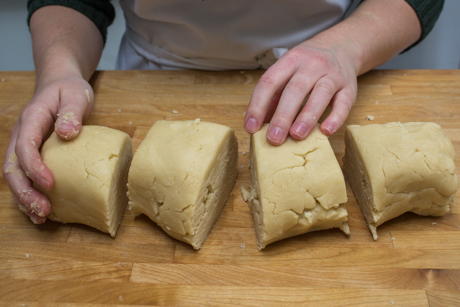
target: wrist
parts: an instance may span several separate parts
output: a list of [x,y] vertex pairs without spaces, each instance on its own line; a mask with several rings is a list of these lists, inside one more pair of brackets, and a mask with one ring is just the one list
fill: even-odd
[[420,37],[421,33],[421,25],[415,12],[406,1],[402,0],[381,1],[377,0],[366,0],[361,4],[351,16],[329,29],[324,31],[316,36],[312,39],[319,40],[329,48],[334,48],[347,57],[347,59],[355,70],[357,75],[362,74],[378,66],[383,64],[417,41]]
[[36,60],[36,89],[46,85],[59,80],[63,80],[73,78],[89,79],[90,75],[85,78],[83,73],[77,62],[72,60],[73,57],[65,56],[65,52],[51,52],[54,50],[49,50],[50,55],[42,58],[38,64]]

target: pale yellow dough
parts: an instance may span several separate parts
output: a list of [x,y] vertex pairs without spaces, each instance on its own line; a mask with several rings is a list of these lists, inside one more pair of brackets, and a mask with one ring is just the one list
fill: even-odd
[[63,140],[53,133],[43,146],[41,153],[42,159],[51,171],[55,180],[54,187],[49,191],[40,190],[49,198],[51,205],[51,212],[48,217],[50,220],[66,223],[81,223],[95,228],[115,236],[128,202],[126,195],[126,187],[128,171],[133,155],[132,143],[129,135],[121,131],[101,126],[83,126],[78,136],[72,140]]
[[434,123],[399,123],[377,124],[362,126],[352,125],[347,127],[345,135],[346,152],[343,160],[344,164],[344,171],[375,241],[378,237],[376,229],[381,224],[406,212],[413,212],[420,215],[440,216],[448,212],[456,203],[456,192],[459,186],[454,163],[455,151],[450,141],[440,126]]
[[259,249],[263,249],[269,244],[282,239],[321,229],[340,228],[344,233],[349,234],[347,211],[344,204],[347,200],[345,181],[341,170],[327,137],[321,133],[317,125],[305,140],[297,141],[289,137],[282,146],[271,146],[266,139],[266,132],[269,125],[264,125],[261,130],[251,136],[251,153],[250,160],[251,190],[248,196],[244,194],[248,201],[254,220]]
[[226,202],[237,178],[238,143],[233,130],[228,127],[213,123],[197,121],[158,121],[152,127],[136,152],[130,169],[128,183],[130,211],[135,215],[146,214],[171,236],[192,245],[196,249],[200,249],[216,221]]

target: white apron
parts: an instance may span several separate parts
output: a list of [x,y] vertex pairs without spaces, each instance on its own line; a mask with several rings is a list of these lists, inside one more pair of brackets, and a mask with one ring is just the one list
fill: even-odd
[[214,70],[238,70],[268,68],[287,50],[341,21],[353,0],[202,0],[119,0],[126,19],[126,31],[122,39],[117,60],[117,69],[191,69]]

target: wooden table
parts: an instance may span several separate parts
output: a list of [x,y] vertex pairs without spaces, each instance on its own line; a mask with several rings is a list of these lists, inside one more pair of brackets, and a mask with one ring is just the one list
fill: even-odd
[[[249,137],[243,130],[244,111],[261,71],[204,72],[190,71],[108,71],[96,73],[92,80],[96,95],[95,109],[85,124],[102,125],[126,131],[132,138],[136,149],[153,123],[159,119],[174,120],[196,119],[220,123],[234,128],[239,141],[239,177],[223,213],[200,251],[171,238],[145,216],[135,218],[127,211],[115,238],[83,225],[60,224],[48,221],[42,225],[34,225],[17,209],[4,178],[0,179],[0,306],[104,306],[108,305],[171,306],[292,306],[298,303],[308,306],[460,306],[460,205],[443,217],[420,217],[413,214],[406,214],[379,227],[379,240],[373,241],[351,191],[347,185],[350,234],[349,238],[337,229],[311,233],[274,243],[261,252],[257,248],[252,217],[239,189],[249,185],[249,153]],[[370,124],[365,119],[368,114],[375,117],[374,123],[421,121],[433,121],[441,125],[453,143],[458,155],[460,148],[460,71],[410,71],[373,71],[359,78],[359,91],[356,104],[345,124]],[[0,72],[0,152],[4,155],[12,128],[22,109],[33,95],[34,72]],[[343,129],[329,138],[340,164],[344,151],[343,133]],[[460,166],[459,156],[455,165]]]

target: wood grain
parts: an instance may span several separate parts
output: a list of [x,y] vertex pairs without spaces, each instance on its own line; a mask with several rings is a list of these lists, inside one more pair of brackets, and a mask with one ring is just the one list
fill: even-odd
[[[115,238],[83,225],[48,222],[42,225],[34,225],[17,208],[4,178],[0,177],[0,306],[66,306],[97,307],[110,305],[123,306],[434,306],[460,306],[460,206],[443,217],[423,217],[408,213],[379,226],[379,241],[373,241],[351,190],[347,184],[349,221],[351,235],[347,236],[335,229],[306,234],[274,243],[261,252],[257,248],[253,222],[248,206],[241,197],[241,187],[249,187],[249,137],[243,129],[244,112],[254,87],[263,71],[204,72],[200,71],[99,71],[90,79],[95,91],[95,108],[85,124],[103,125],[127,132],[132,137],[135,150],[156,120],[187,120],[197,118],[230,126],[235,129],[239,144],[239,173],[237,182],[217,223],[200,251],[195,251],[189,246],[170,237],[145,216],[134,217],[127,211]],[[441,124],[459,154],[460,146],[460,71],[392,70],[371,72],[359,77],[356,103],[345,124],[369,124],[365,117],[373,114],[376,123],[419,121],[432,121]],[[11,130],[21,111],[33,95],[35,78],[33,72],[0,72],[0,113],[0,150],[3,155],[9,142]],[[329,139],[340,165],[345,149],[342,128]],[[458,153],[455,162],[458,168],[460,162]]]

